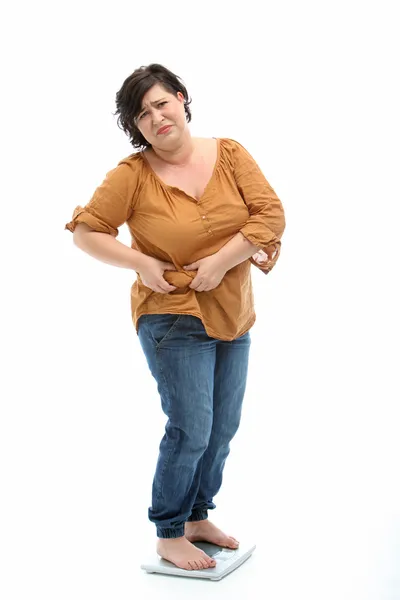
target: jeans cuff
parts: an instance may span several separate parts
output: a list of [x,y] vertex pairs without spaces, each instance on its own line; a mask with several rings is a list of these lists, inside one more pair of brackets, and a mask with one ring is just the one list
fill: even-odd
[[160,538],[174,538],[183,537],[185,532],[184,529],[184,523],[183,525],[176,528],[164,528],[156,527],[157,533],[157,537]]
[[196,509],[192,511],[191,516],[186,520],[189,522],[199,521],[204,520],[208,518],[208,513],[207,509]]

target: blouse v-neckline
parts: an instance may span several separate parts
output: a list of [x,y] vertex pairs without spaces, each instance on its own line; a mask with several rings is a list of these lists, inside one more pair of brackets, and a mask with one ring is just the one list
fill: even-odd
[[219,138],[213,138],[211,139],[216,139],[217,143],[217,156],[211,176],[202,194],[199,199],[192,196],[179,187],[167,184],[159,177],[152,167],[147,159],[144,155],[144,151],[140,152],[142,159],[152,176],[160,183],[162,187],[173,190],[177,190],[184,194],[195,201],[196,203],[200,202],[208,190],[215,177],[216,172],[220,162],[221,157],[220,140]]

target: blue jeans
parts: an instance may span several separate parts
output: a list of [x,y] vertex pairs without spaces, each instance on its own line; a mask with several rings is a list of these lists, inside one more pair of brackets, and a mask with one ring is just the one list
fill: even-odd
[[223,469],[230,450],[229,445],[239,426],[247,378],[250,341],[250,332],[230,342],[209,337],[200,319],[191,315],[165,314],[141,315],[139,322],[138,336],[151,372],[157,382],[163,411],[168,418],[160,445],[158,459],[152,489],[152,505],[148,513],[149,520],[156,524],[157,538],[176,538],[184,535],[185,521],[199,521],[207,518],[207,511],[216,507],[212,500],[221,487]]

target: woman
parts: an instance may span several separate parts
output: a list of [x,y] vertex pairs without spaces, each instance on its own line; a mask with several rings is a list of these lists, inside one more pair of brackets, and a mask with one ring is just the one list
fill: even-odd
[[[229,452],[229,444],[238,429],[246,383],[250,343],[250,329],[255,321],[250,269],[252,263],[265,273],[270,271],[278,258],[285,221],[281,203],[254,160],[241,144],[229,138],[192,138],[188,127],[191,117],[187,90],[176,75],[161,65],[153,64],[138,69],[125,80],[116,97],[118,124],[130,138],[133,147],[143,149],[122,160],[110,171],[85,207],[78,206],[66,228],[74,233],[74,241],[79,248],[106,263],[136,271],[137,277],[131,292],[132,318],[151,372],[157,382],[163,410],[168,418],[155,472],[149,518],[156,525],[158,554],[178,567],[189,570],[213,567],[217,563],[191,542],[201,540],[236,549],[238,542],[221,531],[208,520],[208,510],[215,508],[213,500],[221,485],[224,465]],[[131,249],[117,241],[118,229],[126,222],[132,237]]]

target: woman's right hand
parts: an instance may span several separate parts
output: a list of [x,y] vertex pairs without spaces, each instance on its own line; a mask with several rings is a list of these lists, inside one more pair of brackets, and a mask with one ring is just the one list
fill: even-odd
[[142,259],[142,264],[138,270],[143,284],[153,290],[154,292],[167,294],[175,290],[177,288],[171,285],[164,279],[163,275],[165,271],[176,271],[175,266],[171,263],[162,261],[144,254]]

